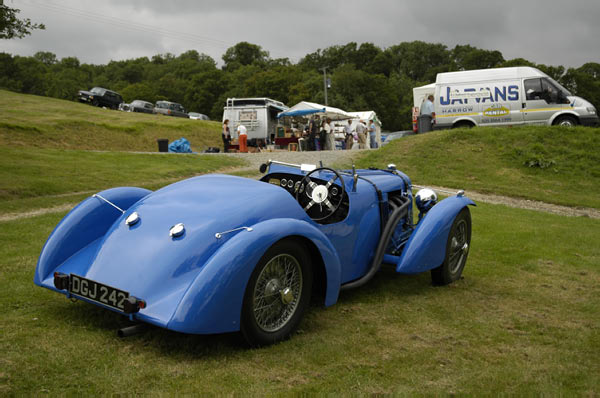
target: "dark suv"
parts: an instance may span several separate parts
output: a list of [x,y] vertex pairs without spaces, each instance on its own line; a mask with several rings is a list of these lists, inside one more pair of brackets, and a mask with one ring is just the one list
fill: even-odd
[[121,95],[113,91],[104,88],[98,87],[93,87],[90,91],[80,90],[78,93],[78,100],[81,102],[89,103],[96,106],[106,107],[112,109],[118,109],[119,104],[123,102]]

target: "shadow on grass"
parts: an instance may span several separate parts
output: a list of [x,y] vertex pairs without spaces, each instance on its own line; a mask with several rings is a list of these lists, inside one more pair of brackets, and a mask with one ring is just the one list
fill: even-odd
[[[117,337],[118,329],[134,325],[126,317],[81,301],[73,303],[65,303],[47,307],[47,315],[55,319],[59,319],[70,328],[87,333],[91,330],[99,331],[107,339],[114,339],[121,345],[130,349],[154,351],[160,356],[167,356],[175,359],[200,360],[225,358],[238,355],[250,349],[239,332],[209,335],[197,335],[180,333],[149,325],[140,333],[124,338]],[[333,307],[324,308],[321,301],[314,300],[298,330],[290,339],[294,340],[296,334],[313,335],[324,333],[332,326],[324,325],[323,318],[337,316],[340,312],[345,313],[353,306],[360,303],[370,304],[389,299],[399,299],[419,296],[438,288],[433,288],[428,273],[416,275],[398,275],[392,267],[383,266],[373,279],[361,288],[341,292],[338,301]],[[353,321],[352,316],[347,317],[349,322]]]

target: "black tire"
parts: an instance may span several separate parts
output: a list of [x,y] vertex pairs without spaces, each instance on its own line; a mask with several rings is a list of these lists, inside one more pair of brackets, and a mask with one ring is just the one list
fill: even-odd
[[570,116],[560,116],[554,121],[553,125],[555,125],[567,127],[574,127],[578,124],[576,119],[574,117]]
[[310,257],[305,246],[297,240],[287,239],[278,242],[267,250],[258,263],[251,276],[245,292],[241,320],[241,332],[247,342],[250,346],[263,346],[279,342],[288,338],[297,328],[309,304],[313,279],[313,274],[310,262]]
[[453,128],[472,128],[475,126],[470,122],[464,121],[460,121],[462,122],[459,122],[454,125],[453,124]]
[[92,105],[98,107],[101,105],[99,104],[98,100],[94,99],[93,101],[92,99]]
[[431,276],[434,285],[446,285],[455,281],[460,278],[465,265],[470,247],[471,235],[471,218],[469,209],[465,206],[459,213],[454,220],[450,230],[446,247],[446,253],[444,261],[441,266],[431,270]]

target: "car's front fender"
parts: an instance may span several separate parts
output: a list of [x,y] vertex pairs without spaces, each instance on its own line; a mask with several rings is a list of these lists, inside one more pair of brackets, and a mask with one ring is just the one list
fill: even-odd
[[326,236],[308,222],[295,219],[272,219],[249,226],[253,231],[241,230],[223,243],[222,247],[215,252],[202,268],[200,272],[182,298],[166,328],[182,332],[199,334],[232,332],[240,329],[241,312],[246,286],[256,265],[265,252],[278,241],[287,237],[299,237],[310,240],[319,250],[326,270],[326,290],[325,305],[333,305],[337,300],[341,279],[341,267],[337,252]]
[[[438,267],[443,263],[446,252],[446,247],[450,229],[455,218],[464,207],[476,204],[470,199],[463,196],[453,196],[445,199],[441,201],[432,208],[418,224],[412,234],[405,246],[401,255],[396,263],[396,271],[400,273],[412,274],[426,271]],[[389,263],[389,257],[385,256],[384,261]]]

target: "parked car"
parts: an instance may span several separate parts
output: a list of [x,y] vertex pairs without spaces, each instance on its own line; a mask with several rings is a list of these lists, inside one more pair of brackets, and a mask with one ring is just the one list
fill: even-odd
[[[475,205],[462,191],[439,202],[431,189],[422,189],[414,196],[414,203],[419,210],[418,221],[413,220],[413,193],[410,178],[391,165],[385,170],[368,169],[340,171],[328,168],[270,161],[260,167],[266,174],[259,180],[226,175],[204,175],[180,181],[153,192],[143,188],[121,187],[100,192],[86,199],[65,216],[49,237],[40,255],[34,277],[35,284],[124,315],[132,320],[186,333],[203,334],[241,331],[250,345],[266,345],[286,339],[297,328],[313,294],[322,299],[325,306],[336,304],[340,291],[363,286],[379,271],[382,263],[392,264],[399,273],[411,274],[430,271],[434,284],[444,285],[460,279],[470,249],[471,217],[468,205]],[[120,335],[132,334],[135,328],[121,329]]]
[[90,91],[80,90],[78,93],[78,101],[88,103],[92,105],[101,107],[105,107],[116,110],[123,101],[122,97],[119,93],[100,87],[93,87]]
[[204,114],[194,112],[190,112],[189,114],[189,118],[191,119],[198,120],[210,120],[208,116]]
[[186,112],[184,108],[181,104],[167,101],[157,101],[154,109],[155,113],[160,114],[172,116],[183,117],[188,118],[188,114]]
[[123,111],[130,111],[130,104],[128,104],[123,102],[119,104],[118,109],[118,110]]
[[153,104],[149,102],[141,100],[135,100],[130,104],[129,111],[132,112],[136,112],[147,113],[151,114],[155,113]]

